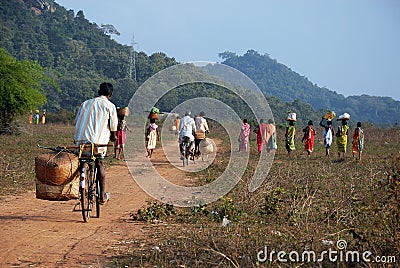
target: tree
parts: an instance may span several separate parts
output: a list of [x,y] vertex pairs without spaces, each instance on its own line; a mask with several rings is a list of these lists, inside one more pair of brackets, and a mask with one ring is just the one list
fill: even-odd
[[231,59],[237,57],[236,53],[235,53],[228,51],[224,51],[226,52],[219,53],[218,55],[221,59],[222,57],[222,60]]
[[45,75],[44,70],[37,62],[25,60],[19,62],[4,49],[0,47],[0,129],[0,133],[12,133],[11,124],[14,120],[16,116],[26,113],[42,105],[47,101],[43,91],[42,82],[50,82],[49,78]]

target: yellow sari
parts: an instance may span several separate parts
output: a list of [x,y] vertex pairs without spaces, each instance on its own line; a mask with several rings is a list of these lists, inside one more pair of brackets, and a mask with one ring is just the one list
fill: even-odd
[[338,127],[337,137],[336,141],[337,141],[338,152],[342,152],[345,153],[347,149],[347,141],[348,139],[347,134],[349,127],[350,126],[344,125]]

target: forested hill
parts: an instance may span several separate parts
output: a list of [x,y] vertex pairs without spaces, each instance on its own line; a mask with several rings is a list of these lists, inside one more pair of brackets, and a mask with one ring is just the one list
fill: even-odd
[[[175,59],[161,52],[147,55],[143,52],[136,52],[132,55],[131,47],[119,44],[110,37],[119,33],[112,24],[99,25],[86,19],[83,11],[68,10],[51,0],[7,0],[0,3],[0,47],[4,48],[18,60],[33,60],[38,62],[59,85],[59,89],[51,85],[43,85],[48,103],[42,108],[47,109],[50,113],[73,114],[81,102],[96,95],[99,83],[106,81],[113,83],[116,89],[112,101],[118,106],[126,106],[137,88],[150,77],[159,71],[178,63]],[[333,109],[338,113],[349,112],[355,120],[392,124],[399,116],[400,103],[392,99],[367,96],[355,96],[346,98],[325,88],[320,88],[308,80],[266,55],[261,55],[251,50],[241,57],[229,52],[221,53],[224,63],[241,71],[249,76],[269,98],[271,108],[278,122],[283,122],[288,111],[297,112],[302,123],[309,119],[318,119],[321,113],[318,109]],[[190,87],[186,97],[202,96],[204,85]],[[179,93],[174,99],[161,101],[165,106],[160,109],[169,109],[172,104],[184,101]],[[136,70],[130,68],[133,57],[136,63]],[[238,103],[232,99],[232,104]]]
[[224,60],[222,63],[228,65],[241,71],[251,78],[266,95],[280,97],[283,101],[290,102],[298,99],[310,104],[317,110],[324,109],[333,110],[338,113],[348,112],[355,120],[386,124],[391,124],[400,119],[400,102],[388,97],[380,97],[364,95],[346,97],[328,89],[319,87],[311,82],[305,77],[300,75],[289,68],[266,55],[261,55],[252,49],[243,55],[239,56],[231,52],[220,53],[219,56]]
[[167,57],[164,53],[155,53],[149,56],[142,52],[135,52],[136,63],[136,82],[131,77],[135,75],[130,70],[131,47],[119,44],[111,38],[111,34],[119,34],[117,29],[111,25],[98,25],[87,20],[81,10],[76,13],[72,10],[68,10],[51,0],[3,0],[0,6],[0,24],[1,28],[0,45],[18,60],[31,60],[38,61],[59,84],[61,91],[53,87],[45,88],[46,96],[48,101],[45,107],[49,111],[74,111],[83,100],[97,95],[98,86],[101,82],[108,81],[112,82],[117,90],[113,96],[113,102],[119,106],[127,105],[134,92],[141,83],[159,71],[177,63],[174,58]]

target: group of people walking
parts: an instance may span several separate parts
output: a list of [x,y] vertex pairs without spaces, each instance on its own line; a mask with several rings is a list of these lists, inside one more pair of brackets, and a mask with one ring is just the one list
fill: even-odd
[[[320,120],[319,125],[324,128],[323,137],[326,154],[327,158],[330,154],[330,150],[335,136],[336,137],[336,141],[338,156],[340,158],[344,158],[345,153],[347,152],[347,149],[349,130],[348,122],[351,116],[346,113],[338,118],[337,121],[342,121],[335,132],[332,122],[333,116],[331,114],[328,118],[326,115]],[[358,122],[356,127],[352,135],[352,145],[353,159],[357,154],[360,161],[364,145],[364,133],[361,122]],[[314,149],[314,141],[316,132],[313,126],[313,122],[311,119],[303,130],[304,133],[301,141],[304,143],[304,148],[309,158]],[[295,143],[296,129],[295,124],[296,120],[290,120],[288,117],[288,126],[286,127],[285,138],[285,144],[289,157],[296,148]]]
[[[268,119],[266,124],[265,119],[261,119],[259,125],[257,125],[253,131],[257,136],[258,153],[260,153],[265,145],[267,152],[277,149],[276,136],[276,128],[272,119]],[[251,129],[247,119],[244,119],[241,128],[238,140],[239,144],[239,151],[244,151],[244,152],[248,151],[248,146]]]
[[[338,117],[336,120],[341,122],[335,133],[332,120],[335,116],[334,112],[329,112],[320,120],[319,125],[324,129],[323,136],[326,157],[330,156],[330,150],[335,136],[336,138],[337,150],[339,158],[344,158],[347,149],[349,130],[348,122],[351,116],[346,113]],[[258,152],[260,153],[265,145],[268,153],[269,151],[277,149],[276,138],[276,128],[272,119],[269,119],[267,124],[264,119],[260,119],[260,124],[253,130],[257,135]],[[292,152],[296,150],[296,113],[290,113],[287,119],[287,125],[285,131],[285,148],[290,158],[292,153]],[[309,120],[307,126],[303,128],[303,132],[301,141],[304,145],[304,148],[309,158],[314,150],[316,131],[312,120]],[[364,145],[364,133],[361,122],[358,122],[356,127],[352,135],[352,146],[353,158],[357,156],[360,161]],[[248,146],[251,129],[247,119],[244,119],[240,131],[238,140],[239,144],[239,151],[248,151]]]
[[30,114],[29,115],[29,124],[33,124],[33,123],[37,125],[39,124],[39,122],[44,125],[46,122],[46,110],[43,110],[43,111],[42,115],[38,114],[41,112],[38,110],[37,109],[33,115],[32,110]]

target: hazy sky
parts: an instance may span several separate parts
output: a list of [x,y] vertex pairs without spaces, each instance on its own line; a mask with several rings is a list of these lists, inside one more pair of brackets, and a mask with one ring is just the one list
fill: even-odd
[[262,54],[267,54],[318,85],[348,96],[366,94],[392,97],[400,101],[400,0],[335,0],[331,1],[313,0],[211,0],[194,1],[186,0],[163,1],[149,0],[145,1],[131,0],[55,0],[61,5],[76,12],[82,9],[87,20],[99,24],[113,24],[122,35],[112,37],[122,44],[131,44],[133,34],[136,42],[135,49],[146,53],[163,52],[180,62],[197,61],[221,61],[217,54],[228,50],[241,55],[252,48]]

